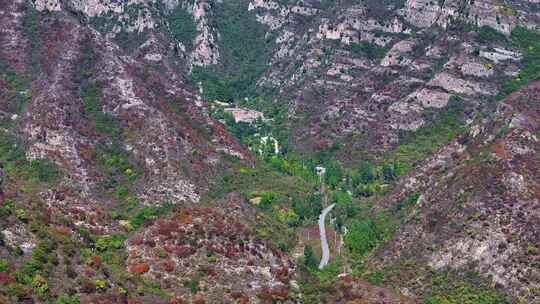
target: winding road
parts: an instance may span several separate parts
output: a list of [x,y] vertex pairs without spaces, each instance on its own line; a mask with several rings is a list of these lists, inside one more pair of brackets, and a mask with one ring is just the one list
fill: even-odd
[[329,260],[329,248],[326,235],[325,224],[325,218],[328,213],[332,210],[335,205],[336,204],[332,204],[324,209],[320,215],[319,218],[319,226],[320,236],[321,242],[322,256],[319,266],[319,269],[323,269],[327,264]]

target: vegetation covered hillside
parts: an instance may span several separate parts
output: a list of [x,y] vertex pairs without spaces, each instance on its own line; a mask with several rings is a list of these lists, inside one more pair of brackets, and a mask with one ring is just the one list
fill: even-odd
[[[497,1],[357,0],[226,0],[0,0],[0,269],[0,303],[384,303],[465,304],[540,303],[539,175],[540,59],[540,4],[531,0]],[[331,262],[319,268],[323,248],[319,227],[325,225]],[[333,205],[326,222],[318,223],[323,209]]]

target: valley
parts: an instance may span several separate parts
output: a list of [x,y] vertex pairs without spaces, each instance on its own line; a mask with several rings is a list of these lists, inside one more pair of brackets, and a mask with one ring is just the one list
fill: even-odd
[[0,0],[0,303],[107,304],[251,303],[438,304],[540,304],[540,2],[533,0],[442,0],[278,0]]

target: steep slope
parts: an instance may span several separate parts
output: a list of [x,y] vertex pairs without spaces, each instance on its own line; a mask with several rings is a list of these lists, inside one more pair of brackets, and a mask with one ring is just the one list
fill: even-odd
[[473,124],[467,134],[453,141],[427,160],[412,173],[401,181],[394,191],[385,198],[381,205],[391,209],[399,206],[395,205],[413,192],[420,194],[418,200],[392,239],[373,255],[368,262],[370,266],[387,272],[385,282],[397,286],[415,296],[420,297],[430,294],[444,302],[444,297],[436,295],[441,287],[429,283],[435,271],[456,273],[460,276],[472,278],[476,276],[486,279],[490,284],[512,296],[512,303],[536,303],[539,299],[538,289],[540,282],[538,263],[540,242],[537,229],[539,218],[539,202],[538,191],[540,183],[538,133],[540,120],[540,82],[536,81],[499,103],[493,115],[478,124]]
[[[538,26],[540,6],[534,1],[414,1],[367,1],[359,3],[354,1],[238,1],[228,2],[206,1],[115,1],[101,0],[96,2],[82,1],[36,1],[38,9],[67,10],[82,15],[94,28],[115,41],[130,53],[139,53],[148,61],[159,61],[166,57],[178,68],[191,71],[194,79],[202,85],[204,97],[210,101],[216,100],[241,102],[243,97],[264,96],[289,112],[287,124],[292,131],[290,141],[296,150],[309,153],[341,147],[361,151],[353,154],[341,153],[338,158],[351,161],[361,156],[384,153],[399,143],[401,133],[432,125],[447,108],[449,102],[455,95],[465,101],[465,119],[485,110],[487,103],[507,93],[506,82],[517,77],[524,64],[523,50],[511,42],[509,37],[514,29],[522,27],[534,30]],[[158,49],[148,53],[144,51],[148,47]]]
[[[210,180],[229,168],[232,161],[250,168],[254,158],[216,121],[209,116],[206,106],[194,88],[185,81],[183,73],[164,59],[157,62],[147,59],[145,52],[157,52],[150,43],[133,55],[126,53],[108,38],[84,24],[68,10],[56,10],[52,2],[47,2],[51,11],[40,12],[28,1],[4,1],[0,4],[1,40],[0,100],[2,129],[0,134],[1,190],[0,300],[4,303],[34,303],[80,301],[84,303],[167,303],[178,295],[178,300],[203,301],[206,293],[218,298],[224,291],[211,288],[196,296],[197,291],[184,276],[170,287],[180,288],[180,295],[151,282],[159,282],[161,275],[139,260],[147,258],[158,239],[149,232],[156,217],[162,214],[193,214],[194,227],[185,222],[185,235],[192,235],[191,244],[198,247],[205,240],[217,260],[208,275],[220,280],[209,280],[206,286],[224,284],[230,270],[240,263],[254,272],[244,274],[246,282],[234,291],[232,297],[244,299],[253,289],[267,297],[287,297],[288,285],[279,282],[288,280],[289,264],[281,252],[255,237],[238,219],[254,216],[248,206],[223,220],[223,214],[192,206],[207,191]],[[176,259],[192,255],[176,242],[177,249],[165,254],[172,255],[171,260],[186,266],[186,262]],[[244,245],[248,255],[242,263],[236,259],[243,251],[230,251]],[[141,243],[135,242],[137,230],[151,237]],[[197,275],[198,262],[184,269]],[[163,236],[162,227],[165,219],[154,224]],[[280,267],[284,270],[267,272],[269,266]],[[231,223],[233,230],[228,232],[221,229]],[[153,277],[140,276],[151,269]],[[175,234],[174,238],[180,242],[188,241]],[[259,285],[245,286],[248,282],[259,282]],[[133,253],[138,250],[143,254],[140,258]],[[130,248],[136,244],[146,248]]]
[[[497,101],[539,75],[540,49],[537,32],[540,10],[538,1],[332,1],[24,0],[0,1],[0,303],[272,303],[280,300],[289,303],[505,303],[534,303],[539,300],[538,246],[538,120],[539,82],[534,82],[501,102]],[[325,195],[336,205],[329,228],[336,233],[329,266],[323,271],[309,269],[301,234],[322,209]],[[260,124],[237,124],[217,115],[221,109],[214,99],[271,111]],[[267,135],[258,160],[226,130],[247,141]],[[376,228],[379,215],[390,214],[392,227]],[[328,168],[323,180],[313,171],[321,161]],[[279,154],[270,142],[279,130]],[[328,194],[317,191],[322,180],[328,183]],[[337,160],[352,166],[361,161],[360,169],[349,170]],[[308,160],[292,152],[309,156],[324,151]]]
[[[145,55],[140,53],[133,57],[127,55],[112,42],[95,31],[82,25],[67,12],[47,13],[41,14],[25,3],[13,3],[9,6],[27,7],[22,16],[13,14],[12,20],[5,20],[5,27],[16,29],[7,22],[29,22],[33,24],[3,37],[11,43],[26,43],[29,47],[18,49],[4,57],[7,70],[19,63],[17,76],[27,77],[31,96],[21,113],[6,113],[8,119],[13,114],[19,115],[13,122],[13,133],[21,133],[29,159],[47,158],[53,160],[68,173],[67,179],[85,196],[94,193],[109,175],[126,175],[137,197],[145,204],[169,200],[198,202],[199,193],[203,192],[208,178],[223,166],[222,153],[249,160],[251,156],[226,133],[221,125],[210,118],[201,99],[185,81],[182,74],[166,61],[150,63],[144,59]],[[95,172],[101,161],[105,167],[131,166],[131,172]],[[5,7],[5,15],[17,11],[18,7]],[[151,53],[152,45],[148,42],[147,53]],[[129,164],[123,162],[114,158],[124,158]]]
[[415,130],[424,125],[430,125],[439,118],[429,113],[445,110],[451,96],[459,96],[467,102],[467,112],[481,112],[486,102],[495,98],[506,79],[518,74],[521,57],[520,50],[509,44],[505,39],[517,25],[537,28],[539,5],[526,1],[507,3],[487,1],[388,1],[384,2],[368,1],[361,3],[342,1],[330,4],[304,3],[301,10],[297,7],[286,14],[292,5],[286,6],[270,1],[258,1],[251,4],[262,21],[274,20],[269,26],[275,31],[277,48],[268,70],[257,82],[261,88],[279,88],[278,102],[288,102],[292,113],[293,139],[300,150],[324,150],[340,144],[350,149],[380,152],[392,147],[399,141],[399,133],[405,130]]

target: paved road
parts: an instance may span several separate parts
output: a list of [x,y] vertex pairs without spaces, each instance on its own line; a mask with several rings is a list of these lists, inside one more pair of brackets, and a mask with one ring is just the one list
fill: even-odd
[[319,227],[321,243],[322,253],[322,257],[319,265],[319,269],[323,269],[327,264],[329,260],[329,248],[326,236],[325,223],[325,219],[326,215],[330,212],[335,205],[336,204],[332,204],[324,209],[320,215],[319,218]]

